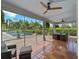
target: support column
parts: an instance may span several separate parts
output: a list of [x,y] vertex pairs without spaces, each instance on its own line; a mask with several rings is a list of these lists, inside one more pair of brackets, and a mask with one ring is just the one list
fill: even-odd
[[[24,47],[26,42],[25,41],[25,24],[24,27]],[[25,15],[24,17],[24,23],[25,21]]]
[[45,33],[45,24],[46,26],[45,21],[43,21],[43,41],[44,41],[43,45],[44,43],[43,48],[43,56],[44,58],[46,53],[45,52],[45,40],[46,42]]
[[46,41],[45,34],[45,25],[46,25],[44,20],[43,22],[43,40]]
[[[37,43],[37,31],[35,37],[36,35],[36,48],[38,46]],[[36,29],[37,29],[37,28],[36,27]]]
[[52,29],[53,27],[52,32],[52,38],[53,40],[53,35],[56,31],[55,30],[55,24],[51,24],[53,25]]
[[54,27],[53,32],[54,33],[56,33],[55,24],[53,24],[53,29]]

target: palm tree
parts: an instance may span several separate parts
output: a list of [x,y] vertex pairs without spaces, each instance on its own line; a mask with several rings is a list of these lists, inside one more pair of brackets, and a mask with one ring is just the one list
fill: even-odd
[[37,22],[31,22],[30,24],[32,28],[33,29],[38,28],[39,30],[41,26],[42,28],[41,24],[40,24]]
[[15,31],[16,33],[17,31],[17,38],[20,38],[20,33],[19,35],[20,29],[20,23],[18,22],[13,22],[13,28]]
[[28,21],[25,21],[25,22],[21,20],[19,21],[20,27],[20,28],[22,31],[25,27],[26,30],[29,26],[29,25]]

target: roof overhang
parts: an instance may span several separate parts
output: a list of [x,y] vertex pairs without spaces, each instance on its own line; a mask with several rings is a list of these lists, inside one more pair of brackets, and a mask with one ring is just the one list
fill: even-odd
[[[66,0],[63,2],[58,3],[59,5],[63,7],[63,10],[60,11],[50,11],[45,15],[40,12],[44,11],[41,9],[40,8],[42,8],[42,6],[38,2],[43,0],[40,0],[36,2],[39,4],[37,5],[39,7],[39,9],[37,9],[36,7],[30,7],[28,8],[28,6],[27,5],[26,6],[21,4],[22,4],[17,2],[17,3],[15,3],[16,2],[16,0],[2,0],[2,8],[3,10],[6,10],[14,13],[20,14],[26,16],[32,17],[40,20],[39,20],[48,21],[52,23],[63,23],[61,21],[63,17],[65,19],[65,23],[72,23],[77,21],[77,9],[76,9],[77,5],[76,5],[77,3],[76,3],[77,1],[74,0]],[[24,2],[28,2],[28,0],[22,0],[22,1],[24,1]],[[71,4],[70,5],[67,5],[67,3],[71,2]],[[29,10],[33,8],[36,8],[35,10]],[[33,6],[35,5],[32,3],[33,1],[30,4],[33,4]],[[39,9],[43,11],[39,11]],[[31,0],[29,0],[29,3]],[[36,3],[35,0],[34,3]],[[21,0],[19,0],[20,2]],[[65,6],[64,4],[66,4]],[[37,12],[38,10],[39,12]],[[67,2],[65,3],[65,2]],[[69,8],[69,7],[71,7]],[[35,11],[35,10],[37,10]],[[9,2],[10,1],[10,2]],[[74,1],[75,1],[75,2]],[[24,3],[25,4],[25,3]],[[40,7],[41,6],[41,7]]]

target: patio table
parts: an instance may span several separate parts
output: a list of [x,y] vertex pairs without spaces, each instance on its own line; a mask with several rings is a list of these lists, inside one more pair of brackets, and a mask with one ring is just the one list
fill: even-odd
[[68,34],[66,34],[57,33],[53,34],[53,39],[58,40],[67,41],[68,39]]

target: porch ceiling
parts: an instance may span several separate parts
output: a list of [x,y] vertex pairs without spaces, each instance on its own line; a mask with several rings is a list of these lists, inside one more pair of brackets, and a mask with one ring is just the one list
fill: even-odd
[[61,23],[62,19],[63,18],[65,22],[76,22],[77,20],[77,15],[76,17],[77,13],[76,10],[77,4],[77,0],[52,0],[55,1],[55,2],[51,4],[51,7],[60,6],[64,8],[60,10],[50,10],[45,14],[42,13],[47,9],[43,7],[40,3],[40,2],[44,2],[45,4],[49,1],[47,0],[2,0],[2,9],[16,13],[23,15],[32,17],[42,20],[47,20],[53,23],[55,22],[58,23],[56,22]]

